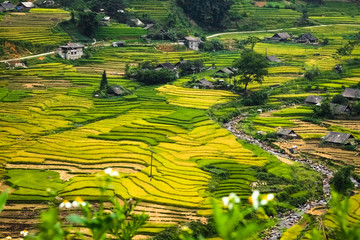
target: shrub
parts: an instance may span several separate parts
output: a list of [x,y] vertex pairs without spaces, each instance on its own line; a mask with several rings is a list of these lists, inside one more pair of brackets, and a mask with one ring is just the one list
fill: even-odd
[[249,95],[245,97],[242,99],[242,103],[246,106],[252,106],[261,105],[265,104],[268,98],[268,94],[264,91],[256,91],[258,92],[253,92]]

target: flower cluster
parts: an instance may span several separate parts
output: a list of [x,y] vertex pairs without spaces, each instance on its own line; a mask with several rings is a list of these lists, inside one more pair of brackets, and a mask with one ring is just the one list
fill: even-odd
[[230,192],[229,197],[223,197],[222,199],[223,205],[229,209],[230,211],[233,208],[234,204],[240,203],[240,199],[235,193],[231,193]]
[[261,193],[257,190],[255,190],[252,195],[252,196],[249,197],[249,202],[252,203],[253,206],[256,211],[259,207],[259,206],[263,206],[267,204],[268,204],[268,202],[273,200],[274,198],[274,194],[270,194],[264,195],[261,199],[259,198],[260,194]]
[[88,203],[83,200],[79,197],[76,197],[74,201],[72,203],[67,200],[65,200],[58,206],[61,208],[69,208],[73,207],[76,208],[80,206],[86,206]]
[[[26,230],[21,231],[20,234],[21,236],[26,237],[27,236],[29,232],[25,229]],[[8,236],[4,239],[9,240],[14,239],[10,236]],[[21,240],[23,240],[23,238],[18,239]]]
[[105,174],[109,175],[111,177],[119,177],[119,172],[115,170],[114,170],[111,168],[107,168],[104,170]]

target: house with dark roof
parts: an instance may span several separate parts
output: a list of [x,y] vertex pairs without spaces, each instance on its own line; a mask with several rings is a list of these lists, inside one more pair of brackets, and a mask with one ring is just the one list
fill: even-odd
[[197,84],[198,88],[209,89],[213,89],[214,87],[213,83],[208,80],[204,78],[199,80],[198,79]]
[[35,8],[35,6],[33,2],[21,2],[16,6],[16,10],[21,11],[28,11],[32,8]]
[[232,68],[228,67],[226,68],[221,69],[216,72],[218,74],[226,74],[231,75],[235,73],[237,69]]
[[156,70],[160,70],[165,68],[169,70],[173,71],[175,70],[175,66],[168,62],[164,63],[162,63],[156,66],[155,69]]
[[114,41],[116,42],[112,42],[112,46],[115,47],[125,47],[126,46],[126,42],[124,41]]
[[344,92],[342,94],[343,97],[353,100],[360,100],[360,89],[346,88],[345,88]]
[[281,63],[282,61],[281,60],[276,57],[278,56],[272,55],[270,56],[266,56],[266,60],[270,62],[272,62]]
[[181,65],[185,64],[189,61],[185,60],[183,60],[178,62],[174,65],[175,69],[179,69]]
[[356,140],[353,135],[346,133],[332,132],[328,132],[327,135],[322,138],[322,142],[327,144],[342,145],[355,145],[357,144]]
[[7,61],[6,63],[9,69],[22,68],[27,68],[26,64],[24,63],[20,60],[14,60],[12,61]]
[[82,57],[83,53],[84,45],[79,43],[69,43],[69,44],[62,46],[59,47],[58,52],[60,56],[64,59],[73,60],[75,60]]
[[282,32],[284,33],[278,33],[274,34],[271,38],[268,38],[268,40],[275,41],[286,41],[293,38],[292,37],[289,33]]
[[184,41],[185,45],[190,49],[197,51],[199,50],[199,46],[202,41],[201,40],[199,37],[194,37],[188,36],[186,37],[185,37],[183,41]]
[[349,107],[349,106],[342,105],[338,104],[330,103],[330,110],[334,116],[345,116],[350,114],[351,112],[350,108]]
[[305,43],[307,44],[312,43],[316,43],[318,42],[318,38],[317,38],[310,33],[306,33],[304,34],[303,34],[296,39],[296,42],[299,43]]
[[279,137],[284,138],[296,138],[299,136],[293,131],[295,130],[284,128],[280,128],[276,133]]
[[305,100],[306,105],[307,104],[311,104],[315,105],[320,106],[322,101],[326,98],[322,96],[313,95],[309,95]]
[[15,6],[10,2],[8,1],[6,1],[0,4],[1,7],[0,10],[1,12],[1,8],[3,12],[10,11],[11,11],[15,10]]

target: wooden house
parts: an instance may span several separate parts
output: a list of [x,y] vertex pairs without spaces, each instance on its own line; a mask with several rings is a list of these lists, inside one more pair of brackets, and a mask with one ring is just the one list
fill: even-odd
[[272,55],[270,56],[266,56],[266,60],[270,62],[272,62],[281,63],[282,61],[281,60],[276,57],[278,56]]
[[351,112],[350,108],[349,107],[349,106],[342,105],[338,104],[330,103],[330,110],[334,116],[345,116],[350,114]]
[[156,66],[155,69],[156,70],[160,70],[165,68],[169,70],[173,71],[175,70],[175,66],[168,62],[164,63],[162,63]]
[[224,74],[233,75],[236,71],[237,69],[232,68],[228,67],[226,68],[221,69],[216,72],[218,74]]
[[126,42],[124,41],[115,41],[117,42],[112,42],[112,46],[115,47],[125,47],[126,46]]
[[327,132],[329,133],[325,136],[323,138],[322,142],[327,144],[342,145],[357,145],[356,140],[353,135],[347,133],[331,132]]
[[306,33],[304,34],[303,34],[296,39],[296,42],[299,43],[305,43],[307,44],[312,43],[316,43],[318,42],[318,38],[317,38],[310,33]]
[[11,11],[15,10],[15,6],[10,2],[8,1],[4,1],[4,2],[0,4],[0,12],[4,12]]
[[325,97],[314,95],[310,95],[305,99],[305,103],[308,104],[310,104],[320,106],[322,101],[326,98]]
[[342,96],[351,100],[360,100],[360,89],[346,88],[345,87],[344,93],[343,91]]
[[60,46],[58,52],[60,56],[64,59],[73,60],[75,60],[82,57],[83,53],[84,45],[79,43],[69,43],[69,44],[62,46]]
[[293,131],[295,130],[284,128],[280,128],[276,133],[279,137],[284,138],[296,138],[299,136]]
[[213,83],[204,78],[199,80],[198,81],[197,85],[199,88],[208,89],[213,89],[214,87]]
[[267,40],[276,41],[286,41],[290,39],[292,39],[292,37],[289,33],[283,32],[281,33],[277,33],[275,34],[270,38]]
[[35,6],[33,2],[21,2],[16,6],[16,10],[19,11],[28,11],[32,8],[35,8]]

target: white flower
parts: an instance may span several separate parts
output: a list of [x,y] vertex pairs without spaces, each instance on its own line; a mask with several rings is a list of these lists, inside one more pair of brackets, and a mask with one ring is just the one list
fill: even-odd
[[25,237],[26,236],[28,235],[28,231],[26,230],[24,230],[20,232],[21,235]]
[[240,203],[240,199],[235,193],[231,193],[230,192],[229,197],[224,197],[222,198],[223,204],[226,207],[230,210],[233,208],[235,202],[236,203]]
[[6,239],[12,239],[12,237],[11,236],[7,236]]
[[266,198],[268,201],[272,201],[274,198],[274,194],[268,194],[266,197]]
[[252,203],[255,210],[257,210],[259,207],[259,200],[258,200],[260,193],[258,190],[255,190],[252,195],[249,199],[250,203]]
[[76,208],[80,206],[85,206],[88,204],[84,201],[83,201],[81,197],[76,197],[74,201],[72,202],[72,206]]
[[261,199],[260,205],[262,206],[267,204],[269,202],[265,199],[263,199],[262,201]]
[[63,207],[67,208],[71,208],[72,206],[72,205],[68,200],[64,200],[59,206],[61,208],[65,208]]
[[118,177],[119,176],[119,172],[114,170],[111,168],[107,168],[103,171],[106,172],[104,173],[112,177]]

